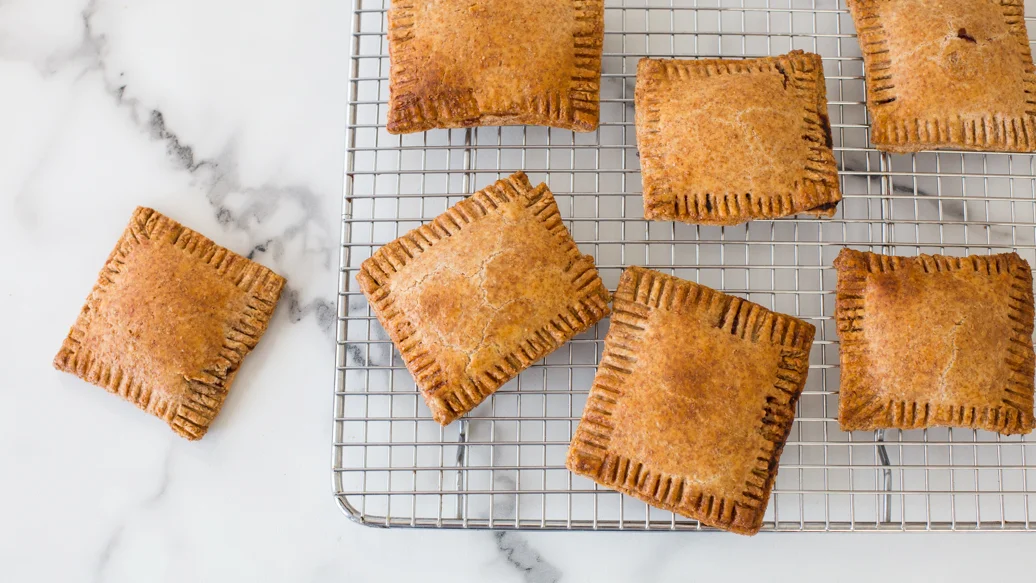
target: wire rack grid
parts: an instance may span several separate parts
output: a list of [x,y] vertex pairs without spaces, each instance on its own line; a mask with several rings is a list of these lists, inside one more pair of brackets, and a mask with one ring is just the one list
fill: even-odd
[[[489,127],[394,136],[385,131],[388,61],[385,16],[389,0],[354,0],[351,51],[332,461],[333,491],[339,505],[355,522],[380,526],[523,529],[694,530],[702,525],[602,488],[564,469],[565,453],[586,401],[607,326],[607,319],[521,374],[462,420],[443,428],[434,422],[392,344],[369,308],[354,279],[361,262],[384,243],[434,217],[465,196],[518,169],[549,185],[581,251],[594,255],[605,283],[613,290],[623,267],[632,264],[661,269],[810,321],[817,327],[808,380],[781,464],[763,529],[783,531],[901,530],[1028,530],[1036,526],[1036,439],[959,429],[844,433],[838,429],[838,343],[832,318],[835,282],[831,262],[843,246],[904,255],[923,253],[967,254],[1015,251],[1036,265],[1036,166],[1031,155],[951,152],[887,155],[869,148],[862,61],[851,18],[839,0],[607,0],[600,129],[585,135],[540,127]],[[794,48],[823,55],[834,140],[844,198],[834,219],[796,217],[724,228],[643,221],[633,107],[636,62],[643,56],[744,57],[782,54]]]

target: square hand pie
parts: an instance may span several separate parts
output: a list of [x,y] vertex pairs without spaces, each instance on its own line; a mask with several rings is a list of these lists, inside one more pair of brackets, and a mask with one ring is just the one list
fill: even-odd
[[525,174],[519,172],[459,202],[432,221],[383,246],[363,263],[356,279],[420,389],[435,420],[446,425],[474,408],[504,383],[607,315],[609,297],[590,256],[581,254],[562,221],[555,199],[544,183],[533,188]]
[[390,62],[388,132],[395,134],[418,132],[434,128],[454,128],[490,125],[540,125],[585,132],[596,130],[599,116],[599,93],[604,24],[604,0],[472,0],[463,2],[442,0],[410,1],[394,0],[388,14],[388,35]]
[[742,60],[670,60],[642,59],[638,66],[636,88],[636,131],[642,171],[645,219],[652,220],[675,220],[695,224],[732,225],[755,219],[769,219],[803,213],[832,217],[841,198],[832,142],[821,56],[795,51],[784,56]]
[[118,395],[168,423],[175,432],[189,440],[201,439],[218,413],[243,359],[256,345],[266,329],[286,280],[267,268],[230,251],[152,209],[139,207],[108,259],[74,326],[54,360],[54,366]]
[[897,257],[844,249],[834,263],[838,277],[835,314],[840,341],[841,377],[839,419],[842,430],[911,429],[939,426],[965,427],[1014,434],[1031,432],[1034,420],[1033,284],[1029,264],[1015,253],[960,258],[936,255]]
[[796,403],[804,386],[815,329],[811,324],[692,282],[639,267],[630,267],[623,273],[615,297],[612,319],[597,374],[568,454],[567,468],[604,486],[634,496],[650,504],[741,535],[759,531],[777,472],[777,464],[793,422]]
[[1036,77],[1024,20],[1024,0],[849,0],[864,59],[868,107],[872,122],[871,141],[881,151],[910,152],[938,148],[996,151],[1036,151]]

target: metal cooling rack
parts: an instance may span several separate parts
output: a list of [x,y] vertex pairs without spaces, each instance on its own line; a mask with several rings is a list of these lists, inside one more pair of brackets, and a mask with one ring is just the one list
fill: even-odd
[[[699,529],[699,524],[598,487],[564,469],[565,451],[581,414],[602,347],[607,319],[520,375],[464,419],[443,429],[432,420],[409,375],[354,280],[358,267],[379,246],[430,219],[466,195],[519,168],[548,183],[581,250],[594,255],[605,283],[613,290],[624,265],[655,267],[813,322],[817,328],[808,381],[781,464],[764,528],[771,530],[1029,530],[1036,526],[1036,440],[961,429],[843,433],[837,426],[838,347],[833,314],[835,275],[830,264],[842,246],[906,255],[921,253],[971,254],[1016,251],[1036,266],[1036,167],[1033,156],[950,152],[884,156],[869,147],[862,62],[850,15],[838,0],[607,1],[600,130],[586,135],[538,127],[481,128],[391,136],[385,131],[388,59],[384,22],[388,0],[354,0],[351,53],[333,441],[333,487],[338,504],[354,520],[367,525],[460,528],[672,530]],[[724,228],[643,221],[633,109],[635,63],[643,56],[730,57],[776,55],[798,48],[823,55],[830,110],[844,198],[834,219],[793,218]]]

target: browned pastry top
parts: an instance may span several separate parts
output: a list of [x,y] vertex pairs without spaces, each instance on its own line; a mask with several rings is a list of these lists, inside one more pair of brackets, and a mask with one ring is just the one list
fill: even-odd
[[534,189],[521,171],[458,203],[433,221],[387,244],[365,261],[357,278],[378,316],[403,356],[437,421],[446,424],[466,413],[513,376],[607,314],[609,297],[590,256],[580,253],[563,223],[553,195],[543,183]]
[[407,133],[437,128],[524,124],[549,126],[589,132],[597,128],[604,9],[602,0],[474,0],[466,2],[435,0],[416,2],[396,0],[388,13],[391,66],[388,132]]
[[145,410],[167,421],[176,432],[191,440],[202,437],[217,414],[244,356],[254,347],[265,330],[284,283],[283,278],[264,267],[216,245],[212,241],[153,210],[137,208],[130,223],[107,262],[76,323],[54,361],[55,367],[121,395]]
[[961,258],[941,256],[895,257],[844,249],[835,262],[838,273],[836,316],[841,343],[840,423],[843,429],[918,428],[937,425],[970,427],[1010,433],[1028,433],[1033,428],[1033,297],[1031,272],[1027,263],[1015,253]]
[[636,97],[636,124],[643,178],[646,219],[677,220],[693,223],[731,225],[752,219],[771,218],[806,212],[831,216],[840,197],[836,164],[833,156],[821,56],[796,50],[785,56],[742,60],[668,60],[642,59],[638,66]]
[[872,118],[871,141],[880,149],[893,152],[912,152],[941,147],[997,151],[1036,151],[1036,80],[1024,19],[1024,0],[852,0],[850,4],[865,59],[868,105]]
[[750,535],[760,529],[777,469],[777,462],[793,421],[795,404],[804,386],[815,328],[810,324],[703,286],[644,268],[630,267],[624,272],[615,295],[614,312],[598,372],[566,461],[571,470],[652,504],[721,528]]

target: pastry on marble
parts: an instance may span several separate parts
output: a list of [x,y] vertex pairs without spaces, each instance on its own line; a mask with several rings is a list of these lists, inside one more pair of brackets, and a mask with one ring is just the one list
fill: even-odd
[[695,224],[732,225],[755,219],[769,219],[803,213],[832,217],[841,198],[836,162],[833,153],[821,56],[795,51],[783,56],[741,60],[700,60],[642,59],[638,66],[635,96],[637,138],[642,174],[645,219],[674,220]]
[[841,369],[839,419],[842,430],[911,429],[939,426],[965,427],[1009,434],[1030,433],[1034,423],[1033,283],[1029,264],[1015,253],[985,256],[953,257],[934,255],[900,257],[843,249],[834,263],[838,276],[835,314],[841,345]]
[[1036,151],[1036,74],[1024,22],[1024,0],[849,0],[849,6],[854,19],[864,60],[868,108],[871,119],[871,141],[880,151],[909,152],[939,148],[992,151]]
[[139,207],[113,250],[54,361],[54,366],[118,395],[168,423],[175,432],[189,440],[201,439],[219,412],[241,363],[264,333],[286,280],[267,268],[230,251],[152,209]]
[[815,329],[811,324],[692,282],[639,267],[628,267],[620,279],[601,361],[581,420],[568,453],[567,468],[602,485],[636,497],[652,505],[701,521],[705,524],[742,534],[754,534],[760,529],[777,471],[778,461],[792,425],[796,404],[804,386]]
[[390,54],[388,132],[395,134],[418,132],[434,128],[454,128],[493,125],[540,125],[586,132],[597,129],[604,23],[604,0],[489,0],[418,2],[394,0],[388,14],[388,49]]
[[436,421],[446,425],[471,410],[511,378],[609,314],[609,295],[599,276],[591,256],[581,254],[562,221],[556,201],[545,183],[533,188],[525,174],[520,171],[459,202],[432,221],[383,246],[362,264],[357,279],[373,310],[401,354]]

